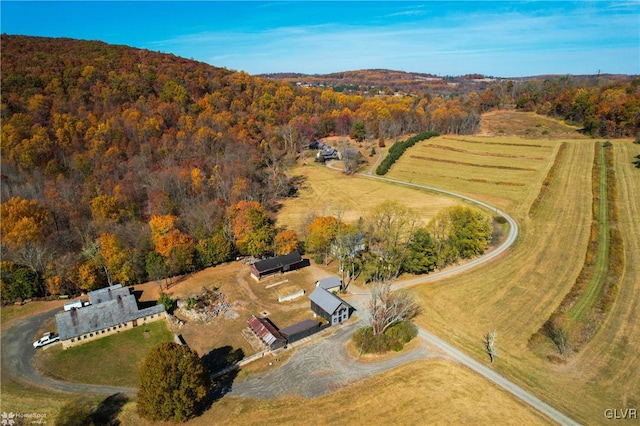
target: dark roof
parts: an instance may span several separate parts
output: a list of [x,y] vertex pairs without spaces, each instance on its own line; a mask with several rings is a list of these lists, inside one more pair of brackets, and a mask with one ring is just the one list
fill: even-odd
[[120,295],[108,300],[93,304],[89,306],[59,313],[56,316],[56,322],[61,341],[104,329],[110,327],[144,317],[163,312],[165,307],[158,305],[139,310],[134,295],[128,294],[125,296]]
[[326,312],[332,315],[339,308],[341,304],[350,305],[340,298],[324,289],[320,287],[316,287],[309,297],[312,302],[313,302]]
[[281,329],[280,332],[283,336],[287,336],[299,333],[307,330],[317,328],[321,322],[312,319],[308,319],[303,321],[285,328]]
[[284,255],[270,258],[254,263],[254,266],[259,273],[263,273],[275,270],[282,268],[287,265],[293,265],[302,261],[302,257],[298,251],[295,251],[291,253],[286,255]]
[[274,325],[266,318],[260,318],[253,315],[247,320],[248,325],[252,330],[265,344],[269,346],[273,343],[278,340],[285,340],[284,338]]

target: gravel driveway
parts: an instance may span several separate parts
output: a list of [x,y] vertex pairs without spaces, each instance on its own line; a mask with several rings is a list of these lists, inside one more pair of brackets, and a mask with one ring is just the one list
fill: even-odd
[[268,399],[286,395],[299,395],[306,398],[313,398],[329,394],[356,381],[378,374],[412,361],[431,356],[427,350],[422,346],[381,361],[364,363],[360,362],[348,354],[346,344],[357,329],[362,326],[360,322],[338,326],[333,335],[317,339],[297,349],[288,362],[264,374],[253,376],[233,384],[230,394],[234,396]]

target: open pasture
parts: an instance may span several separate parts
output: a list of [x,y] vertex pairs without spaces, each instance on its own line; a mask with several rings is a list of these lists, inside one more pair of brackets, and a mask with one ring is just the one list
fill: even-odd
[[298,197],[285,200],[277,217],[277,225],[291,229],[299,233],[303,233],[305,220],[312,215],[320,216],[342,214],[343,220],[349,223],[353,223],[368,212],[386,200],[394,200],[416,211],[424,225],[440,210],[458,203],[454,198],[435,193],[431,193],[398,185],[393,185],[359,176],[347,176],[320,164],[309,164],[298,168],[292,173],[303,176],[304,181]]
[[537,195],[540,186],[555,156],[559,146],[557,141],[523,139],[510,137],[439,136],[419,143],[408,151],[391,169],[387,176],[393,178],[450,190],[483,199],[519,217],[524,204],[530,204]]
[[[342,424],[358,425],[373,424],[413,425],[425,423],[439,425],[466,424],[483,425],[545,425],[553,423],[515,398],[463,367],[443,360],[431,359],[418,361],[362,381],[343,389],[336,389],[336,393],[310,400],[297,397],[284,397],[272,400],[243,399],[227,396],[213,404],[212,408],[201,416],[184,424],[189,426],[208,425],[228,425],[297,424],[331,425]],[[135,414],[134,406],[130,403],[125,406],[119,418],[123,426],[134,425],[152,425]]]
[[[424,312],[418,321],[422,326],[459,346],[480,360],[488,362],[482,337],[494,328],[498,334],[496,345],[498,357],[494,368],[575,419],[588,424],[605,422],[604,409],[613,407],[636,408],[640,402],[639,381],[640,327],[638,323],[640,291],[640,275],[636,259],[640,258],[640,224],[636,218],[640,207],[640,176],[630,163],[632,146],[629,141],[614,141],[619,192],[620,223],[625,241],[625,273],[620,293],[596,335],[578,354],[554,364],[548,358],[556,349],[551,345],[532,351],[528,344],[529,336],[543,324],[571,288],[583,265],[590,231],[592,197],[591,174],[594,152],[594,141],[567,140],[565,156],[558,165],[555,178],[536,215],[530,219],[526,213],[539,190],[539,180],[544,178],[548,163],[528,185],[517,192],[505,194],[504,187],[478,184],[463,191],[456,187],[458,181],[449,182],[448,188],[462,192],[474,192],[479,199],[508,201],[507,211],[519,220],[521,233],[518,242],[502,259],[465,274],[416,288]],[[442,186],[446,185],[445,172],[439,174],[440,168],[449,170],[453,165],[444,163],[430,172],[439,179],[435,183],[425,176],[423,184]],[[403,157],[389,173],[395,178],[408,168]],[[561,141],[543,141],[544,144],[560,145]],[[462,165],[460,175],[467,174]]]

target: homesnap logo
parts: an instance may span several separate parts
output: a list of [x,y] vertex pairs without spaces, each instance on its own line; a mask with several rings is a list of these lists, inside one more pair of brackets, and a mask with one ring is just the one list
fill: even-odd
[[0,415],[1,419],[0,424],[5,425],[14,425],[16,415],[12,412],[9,413],[3,412]]

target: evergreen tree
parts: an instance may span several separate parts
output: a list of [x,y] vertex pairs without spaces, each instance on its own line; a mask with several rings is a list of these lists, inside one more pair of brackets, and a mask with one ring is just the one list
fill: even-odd
[[198,354],[187,346],[182,346],[172,342],[164,342],[155,347],[146,357],[140,371],[140,383],[139,387],[137,409],[140,416],[154,421],[165,420],[171,420],[175,422],[183,422],[196,414],[207,394],[207,378],[204,366]]

